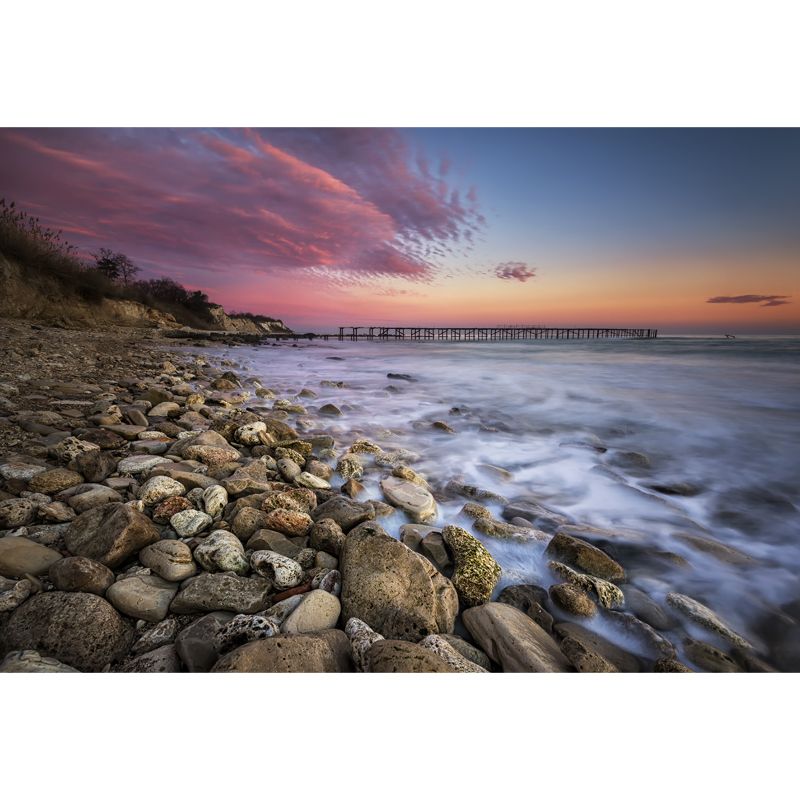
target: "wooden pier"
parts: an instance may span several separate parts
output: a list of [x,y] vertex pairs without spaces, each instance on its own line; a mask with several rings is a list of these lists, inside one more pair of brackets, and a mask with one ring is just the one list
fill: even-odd
[[613,338],[652,339],[657,338],[658,329],[608,328],[583,328],[519,327],[502,326],[490,327],[423,327],[341,326],[337,337],[341,341],[376,340],[431,341],[468,341],[558,339],[606,339]]

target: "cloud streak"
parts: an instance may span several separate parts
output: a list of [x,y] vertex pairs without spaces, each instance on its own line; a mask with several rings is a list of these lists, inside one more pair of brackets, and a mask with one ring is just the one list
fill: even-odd
[[718,304],[761,304],[762,308],[785,305],[790,303],[789,296],[783,295],[770,295],[748,294],[747,295],[729,296],[718,296],[707,299],[705,303]]
[[504,262],[499,264],[495,268],[495,273],[497,277],[503,280],[516,280],[523,283],[536,276],[536,269],[529,267],[525,262]]

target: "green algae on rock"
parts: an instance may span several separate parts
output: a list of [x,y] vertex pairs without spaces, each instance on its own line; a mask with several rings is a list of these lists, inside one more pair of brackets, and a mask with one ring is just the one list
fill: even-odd
[[455,568],[452,580],[461,601],[465,606],[474,606],[488,601],[501,575],[501,568],[481,542],[464,529],[450,524],[442,530],[442,537],[452,552],[455,563]]

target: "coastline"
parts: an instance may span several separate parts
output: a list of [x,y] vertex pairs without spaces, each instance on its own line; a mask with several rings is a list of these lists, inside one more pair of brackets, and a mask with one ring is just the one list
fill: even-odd
[[[224,358],[204,358],[154,330],[124,328],[70,331],[4,320],[7,351],[0,375],[3,414],[0,441],[3,478],[1,543],[27,540],[35,546],[0,546],[3,573],[0,636],[5,671],[387,671],[392,672],[573,671],[691,671],[658,629],[659,612],[641,596],[626,595],[625,567],[540,506],[506,503],[502,521],[491,516],[479,487],[455,487],[465,501],[459,518],[437,520],[437,492],[396,452],[369,441],[342,443],[331,432],[336,409],[316,406],[313,389],[305,388],[292,398],[279,397]],[[709,608],[673,592],[669,611],[717,635],[728,651],[697,641],[695,658],[710,671],[769,670],[747,643]],[[520,538],[546,552],[553,575],[551,586],[512,585],[495,594],[502,568],[468,528],[489,536]],[[580,624],[599,615],[613,620],[635,637],[647,655],[633,655]],[[379,472],[384,500],[359,500],[363,472]],[[405,518],[399,541],[383,532],[381,518],[397,514]],[[345,480],[342,489],[330,487],[335,474]]]

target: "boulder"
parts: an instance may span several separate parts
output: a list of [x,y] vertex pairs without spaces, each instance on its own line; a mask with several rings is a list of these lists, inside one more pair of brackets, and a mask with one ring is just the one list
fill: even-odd
[[463,606],[473,606],[488,602],[501,574],[501,568],[481,542],[465,530],[457,526],[449,525],[442,530],[442,538],[453,554],[455,565],[452,580]]
[[625,580],[625,572],[622,566],[600,549],[584,541],[562,533],[557,533],[550,541],[545,551],[549,555],[555,559],[584,572],[609,581],[619,582]]
[[597,615],[597,606],[588,594],[572,584],[568,583],[562,583],[551,586],[549,592],[551,598],[555,605],[570,614],[585,617],[591,617]]
[[262,610],[267,606],[272,583],[261,577],[248,578],[221,573],[204,573],[188,580],[171,603],[170,612],[177,614],[189,614],[213,611],[231,611],[237,613],[253,614]]
[[566,672],[569,665],[556,643],[547,632],[521,611],[505,603],[491,602],[486,604],[467,609],[462,614],[463,623],[482,650],[495,662],[501,665],[505,672]]
[[452,633],[458,606],[457,595],[452,583],[438,572],[429,561],[386,534],[380,526],[374,523],[366,523],[351,531],[341,552],[342,591],[341,598],[345,620],[355,616],[387,638],[417,641],[432,633]]
[[133,642],[133,629],[107,601],[93,594],[52,591],[34,595],[14,611],[7,625],[4,636],[6,648],[12,650],[32,649],[82,671],[99,671],[107,664],[120,660],[127,652]]
[[155,575],[136,575],[131,577],[119,580],[109,587],[106,593],[106,597],[118,611],[134,618],[152,622],[159,622],[167,616],[170,604],[177,591],[177,584],[169,582]]
[[438,511],[436,503],[430,492],[419,484],[390,475],[379,483],[388,502],[406,512],[415,523],[425,523],[436,517]]
[[0,539],[0,575],[9,578],[21,577],[26,574],[35,575],[45,574],[53,564],[62,558],[61,554],[52,549],[21,536],[7,536]]
[[353,668],[347,636],[341,630],[331,629],[315,633],[274,636],[249,643],[222,657],[213,667],[212,672],[261,672],[294,673],[351,672]]
[[147,546],[159,540],[158,531],[148,517],[128,505],[119,503],[109,503],[85,512],[72,521],[64,535],[64,542],[70,553],[90,558],[112,568],[118,566]]
[[332,519],[326,518],[314,523],[310,533],[310,544],[312,548],[325,552],[338,558],[342,548],[346,540],[346,536],[339,525]]
[[103,596],[108,588],[114,581],[114,574],[109,568],[98,562],[88,558],[79,556],[74,556],[61,559],[52,564],[49,570],[49,578],[57,590],[65,592],[83,592]]

